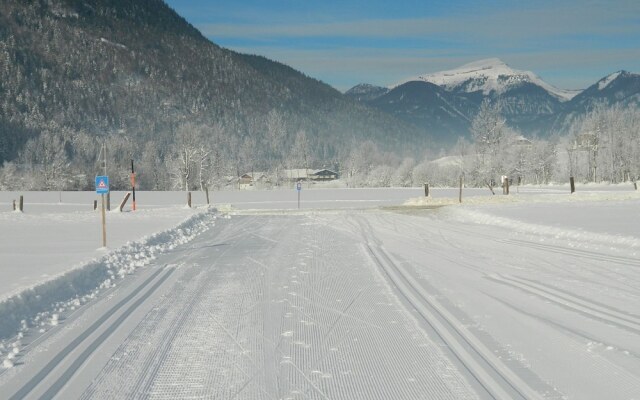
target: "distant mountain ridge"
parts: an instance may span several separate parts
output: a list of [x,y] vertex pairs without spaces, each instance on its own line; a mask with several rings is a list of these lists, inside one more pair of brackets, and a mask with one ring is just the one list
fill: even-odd
[[640,103],[640,75],[622,71],[609,75],[583,91],[564,90],[553,87],[531,72],[515,70],[496,58],[473,62],[452,70],[421,75],[387,88],[361,84],[349,90],[345,94],[429,131],[442,143],[452,143],[461,135],[468,135],[470,124],[484,98],[500,102],[507,122],[527,135],[547,136],[554,130],[563,128],[569,121],[586,112],[597,103],[604,102],[611,104]]

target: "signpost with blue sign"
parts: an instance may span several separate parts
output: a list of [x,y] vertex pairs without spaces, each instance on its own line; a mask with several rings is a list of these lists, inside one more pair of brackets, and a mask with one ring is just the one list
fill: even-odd
[[298,196],[298,209],[300,209],[300,195],[302,188],[302,184],[301,182],[297,182],[296,187],[297,192]]
[[96,176],[95,181],[96,193],[99,194],[107,194],[109,191],[109,180],[108,176]]
[[102,201],[101,213],[102,219],[102,230],[103,242],[102,240],[103,247],[106,247],[106,226],[105,203],[105,199],[104,195],[109,193],[109,180],[108,176],[96,176],[95,183],[96,189],[96,193],[101,195]]

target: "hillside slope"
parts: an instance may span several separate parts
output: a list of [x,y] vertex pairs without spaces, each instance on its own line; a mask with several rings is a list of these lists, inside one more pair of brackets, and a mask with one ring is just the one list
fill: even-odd
[[55,130],[66,129],[94,136],[124,135],[139,146],[132,146],[132,152],[139,152],[145,142],[152,140],[164,147],[173,142],[176,129],[185,122],[223,129],[229,142],[240,143],[250,137],[257,147],[267,146],[267,118],[275,113],[281,118],[285,133],[279,137],[281,147],[290,144],[298,131],[305,131],[314,151],[330,158],[348,141],[372,139],[382,147],[397,150],[406,149],[423,142],[423,132],[345,97],[337,91],[288,67],[261,57],[238,54],[213,44],[160,0],[30,0],[5,0],[0,5],[0,163],[15,158],[26,141],[46,129]]

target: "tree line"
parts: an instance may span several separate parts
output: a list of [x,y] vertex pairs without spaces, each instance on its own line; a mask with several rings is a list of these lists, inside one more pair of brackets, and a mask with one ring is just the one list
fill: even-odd
[[270,111],[261,122],[259,132],[239,136],[232,125],[210,125],[181,120],[172,128],[173,140],[142,140],[123,131],[100,137],[51,122],[38,136],[29,139],[15,160],[5,162],[0,169],[0,190],[93,190],[94,176],[104,173],[105,161],[113,190],[126,190],[129,186],[130,160],[135,160],[139,190],[194,190],[235,188],[241,174],[261,171],[273,187],[285,184],[283,170],[298,168],[325,168],[336,170],[348,187],[397,187],[418,186],[427,181],[434,186],[455,186],[462,175],[469,186],[481,187],[494,184],[502,175],[524,184],[542,184],[567,182],[570,176],[581,182],[612,182],[635,181],[640,175],[640,108],[636,106],[609,106],[601,104],[571,123],[567,132],[554,134],[547,138],[525,138],[506,124],[499,104],[485,101],[472,121],[471,138],[461,138],[449,152],[431,153],[427,148],[422,158],[403,156],[396,152],[382,150],[374,141],[354,139],[327,155],[322,142],[302,129],[291,129],[284,116],[275,110]]

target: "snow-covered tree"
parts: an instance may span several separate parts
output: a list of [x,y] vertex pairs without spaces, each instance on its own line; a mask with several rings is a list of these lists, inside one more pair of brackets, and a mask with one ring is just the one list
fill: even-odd
[[32,167],[34,174],[34,189],[53,190],[63,190],[69,187],[71,180],[71,169],[70,164],[65,147],[66,144],[60,134],[49,130],[45,130],[37,137],[28,141],[21,154],[21,162]]
[[492,179],[502,172],[500,162],[500,152],[503,144],[506,131],[506,120],[502,117],[500,105],[485,99],[482,103],[478,112],[471,122],[471,132],[476,152],[476,164],[470,174],[472,179],[477,185],[488,179]]

